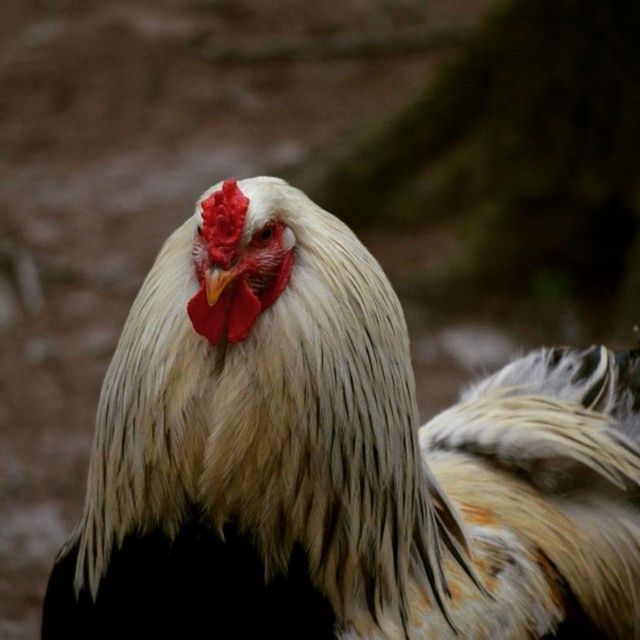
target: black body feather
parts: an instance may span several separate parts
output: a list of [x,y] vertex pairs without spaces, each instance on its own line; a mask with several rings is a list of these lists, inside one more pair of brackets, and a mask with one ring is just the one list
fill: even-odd
[[288,575],[276,577],[267,585],[264,580],[264,568],[250,542],[231,527],[226,528],[224,542],[195,515],[186,522],[173,543],[160,531],[126,539],[121,549],[113,551],[108,570],[101,583],[95,604],[84,589],[77,600],[74,594],[73,583],[77,553],[77,543],[55,564],[48,585],[44,606],[42,640],[103,640],[187,639],[191,640],[296,639],[322,640],[335,638],[333,610],[328,602],[309,580],[305,555],[299,548],[293,553]]

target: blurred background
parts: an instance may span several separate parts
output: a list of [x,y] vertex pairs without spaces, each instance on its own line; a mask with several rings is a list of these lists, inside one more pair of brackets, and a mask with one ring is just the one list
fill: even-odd
[[545,343],[585,345],[598,340],[629,347],[638,343],[634,327],[640,320],[640,182],[640,4],[631,0],[347,0],[309,3],[296,0],[4,0],[0,25],[0,639],[37,638],[41,599],[53,557],[80,515],[96,404],[101,382],[130,304],[164,237],[192,212],[193,202],[208,185],[229,176],[282,175],[353,226],[387,271],[402,298],[411,332],[421,411],[425,419],[454,398],[459,387],[528,348]]

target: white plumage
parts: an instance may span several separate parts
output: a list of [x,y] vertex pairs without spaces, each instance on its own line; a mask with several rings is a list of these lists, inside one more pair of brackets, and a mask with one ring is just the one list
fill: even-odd
[[202,217],[200,200],[194,215],[168,239],[133,305],[101,393],[84,517],[70,545],[80,542],[74,587],[88,587],[95,597],[112,553],[130,533],[158,523],[173,537],[179,528],[187,504],[197,503],[220,530],[231,519],[252,537],[268,576],[285,573],[295,544],[307,554],[311,580],[329,599],[337,620],[337,638],[455,638],[522,638],[553,636],[578,609],[602,632],[618,638],[639,637],[640,515],[633,499],[640,473],[632,394],[623,387],[621,363],[605,348],[590,352],[540,351],[519,360],[468,390],[458,404],[433,419],[419,431],[408,335],[400,304],[380,266],[346,226],[280,179],[258,178],[238,182],[249,203],[242,239],[243,246],[271,220],[284,224],[286,248],[295,247],[295,264],[283,295],[261,315],[247,338],[235,344],[212,345],[194,331],[184,309],[200,285],[193,267],[192,244]]

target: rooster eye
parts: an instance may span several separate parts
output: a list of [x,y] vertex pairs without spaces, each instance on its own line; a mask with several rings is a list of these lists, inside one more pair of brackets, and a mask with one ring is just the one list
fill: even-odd
[[263,227],[255,232],[252,238],[251,243],[252,246],[258,248],[263,248],[267,247],[272,239],[276,233],[276,223],[270,222]]

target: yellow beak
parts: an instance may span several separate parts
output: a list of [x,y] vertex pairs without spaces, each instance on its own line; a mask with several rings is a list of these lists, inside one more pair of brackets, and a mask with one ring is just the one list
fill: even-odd
[[232,270],[227,271],[207,268],[204,273],[205,286],[208,305],[212,307],[218,302],[220,296],[228,285],[235,279],[236,273]]

